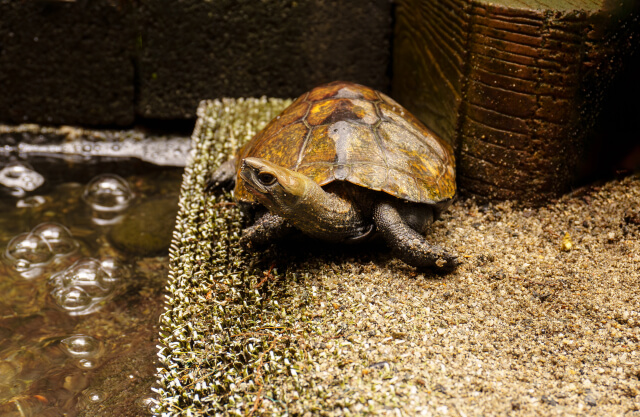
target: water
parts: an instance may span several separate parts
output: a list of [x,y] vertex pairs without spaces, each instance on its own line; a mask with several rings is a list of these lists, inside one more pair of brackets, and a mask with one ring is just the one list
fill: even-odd
[[[168,262],[163,250],[124,252],[119,248],[142,244],[133,237],[113,234],[113,225],[130,217],[141,207],[154,207],[148,201],[158,201],[171,208],[163,212],[175,214],[181,178],[181,169],[160,170],[149,164],[130,161],[123,164],[112,161],[88,165],[66,162],[62,165],[49,158],[0,164],[0,201],[0,251],[3,259],[0,265],[0,416],[128,416],[149,415],[154,404],[152,388],[154,381],[158,316],[163,311],[163,292]],[[173,229],[171,216],[164,215],[164,229]]]

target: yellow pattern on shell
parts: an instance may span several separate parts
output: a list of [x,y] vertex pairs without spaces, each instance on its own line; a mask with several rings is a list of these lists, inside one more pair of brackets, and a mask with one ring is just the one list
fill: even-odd
[[[385,192],[398,198],[414,202],[432,204],[451,199],[455,194],[455,162],[452,148],[427,128],[399,104],[384,94],[357,84],[345,82],[334,82],[316,88],[300,97],[272,121],[238,152],[238,171],[243,158],[258,157],[305,174],[322,186],[337,180],[349,182],[370,189]],[[236,182],[235,196],[238,201],[257,202],[241,180]]]

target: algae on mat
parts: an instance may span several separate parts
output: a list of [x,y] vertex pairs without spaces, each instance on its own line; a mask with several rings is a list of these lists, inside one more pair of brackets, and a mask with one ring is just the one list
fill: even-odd
[[509,202],[480,206],[472,200],[457,201],[430,230],[428,238],[461,254],[464,263],[451,275],[440,277],[411,268],[392,258],[385,246],[373,244],[339,248],[321,243],[282,242],[255,256],[245,256],[236,245],[242,227],[239,212],[228,196],[214,197],[202,194],[209,173],[287,103],[267,100],[229,100],[202,103],[194,139],[194,155],[185,173],[179,215],[172,248],[168,308],[162,319],[159,413],[183,415],[340,415],[357,414],[446,416],[633,415],[640,413],[640,226],[640,177],[631,177],[585,190],[536,209],[521,209]]

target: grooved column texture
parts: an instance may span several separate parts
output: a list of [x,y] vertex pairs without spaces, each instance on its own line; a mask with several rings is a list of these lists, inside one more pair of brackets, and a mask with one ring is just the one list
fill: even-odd
[[394,59],[393,93],[396,99],[456,147],[459,186],[468,194],[491,199],[517,199],[534,205],[568,190],[574,179],[583,153],[585,137],[597,117],[602,97],[622,60],[635,48],[633,33],[637,34],[638,6],[632,0],[617,2],[580,0],[566,1],[502,0],[498,1],[426,0],[400,0],[398,4]]

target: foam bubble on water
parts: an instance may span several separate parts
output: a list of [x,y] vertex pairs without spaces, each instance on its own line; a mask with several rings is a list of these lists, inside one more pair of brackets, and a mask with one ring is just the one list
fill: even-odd
[[103,282],[113,283],[122,279],[127,279],[129,276],[129,272],[128,268],[114,257],[106,257],[100,260],[100,265],[101,269],[106,273],[102,278]]
[[55,223],[42,223],[33,229],[28,233],[24,233],[14,237],[7,246],[4,253],[6,259],[24,278],[33,278],[39,276],[42,272],[43,268],[57,258],[67,257],[72,254],[78,249],[79,245],[78,241],[74,239],[68,229],[62,225]]
[[83,315],[92,313],[99,310],[105,300],[112,296],[119,282],[124,278],[128,277],[128,270],[115,259],[107,258],[102,261],[92,258],[83,258],[64,270],[52,276],[49,280],[53,288],[51,293],[57,304],[71,315]]
[[70,286],[77,286],[84,289],[91,297],[105,297],[113,290],[113,286],[106,280],[107,274],[100,266],[98,261],[91,258],[87,258],[79,261],[65,270],[62,274],[63,285]]
[[126,180],[115,174],[102,174],[93,178],[85,188],[83,195],[83,200],[92,208],[93,214],[92,220],[99,225],[108,225],[113,224],[120,220],[122,212],[128,207],[135,196]]
[[105,400],[106,399],[106,395],[103,391],[94,389],[88,389],[84,391],[83,391],[82,395],[88,402],[95,403],[99,403]]
[[44,264],[51,260],[53,255],[47,242],[40,236],[35,235],[31,233],[24,233],[13,238],[9,243],[5,252],[6,256],[13,262],[16,268],[27,269],[33,266]]
[[34,190],[40,187],[45,181],[44,177],[27,164],[19,162],[12,162],[0,170],[0,184],[10,189],[11,189],[11,194],[17,197],[23,197],[26,193]]
[[63,288],[57,291],[54,296],[58,304],[65,310],[72,314],[74,313],[81,314],[85,311],[87,311],[92,304],[92,298],[85,290],[79,287],[70,287],[68,288]]
[[57,223],[47,222],[49,223],[42,223],[34,228],[31,233],[36,236],[38,236],[45,240],[49,246],[51,251],[55,255],[67,255],[71,254],[77,250],[79,246],[78,241],[75,240],[68,229],[62,225]]
[[156,408],[158,405],[158,400],[152,397],[144,397],[137,400],[136,404],[144,410],[145,410],[151,413],[154,413]]
[[91,369],[95,367],[96,366],[95,362],[89,359],[80,359],[77,364],[79,368],[84,369]]

